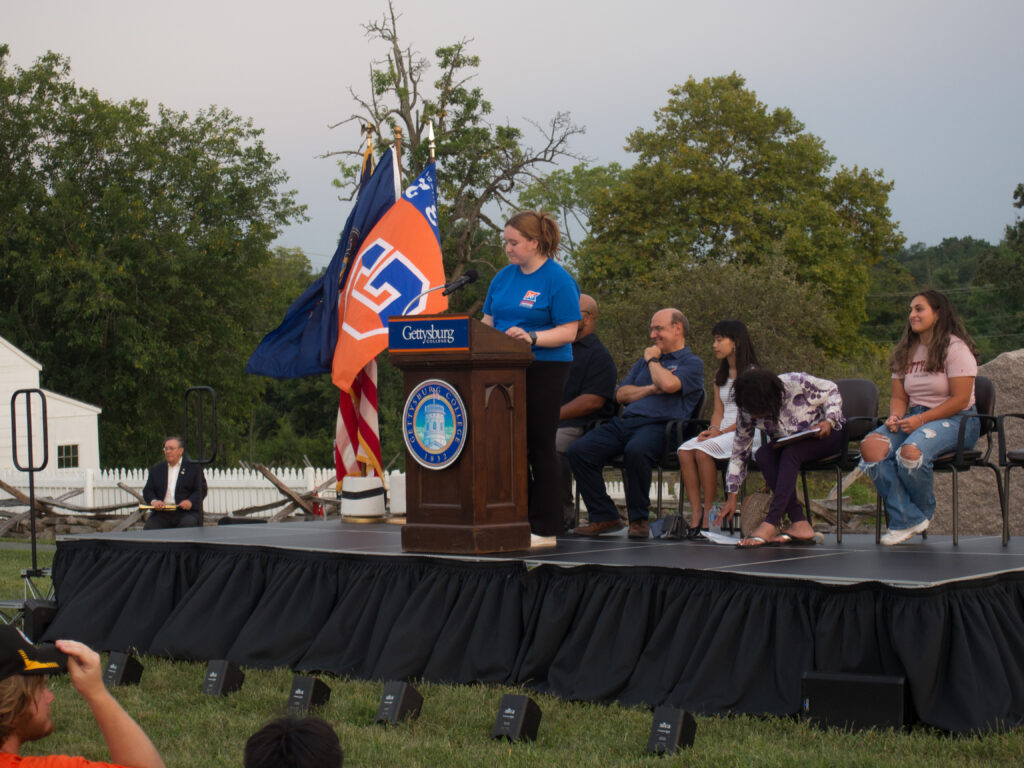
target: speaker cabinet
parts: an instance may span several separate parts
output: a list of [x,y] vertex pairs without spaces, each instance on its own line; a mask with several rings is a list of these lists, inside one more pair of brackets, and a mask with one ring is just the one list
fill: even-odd
[[52,600],[27,599],[24,606],[23,623],[24,634],[34,643],[38,642],[56,614],[56,602]]
[[537,704],[531,699],[524,695],[504,694],[501,699],[498,713],[492,734],[492,738],[506,738],[510,741],[528,740],[535,741],[542,713]]
[[419,717],[423,700],[421,695],[414,687],[407,683],[399,681],[393,681],[386,684],[377,713],[376,722],[394,724],[406,719],[415,719]]
[[225,696],[241,689],[244,681],[244,673],[237,666],[226,660],[212,660],[208,664],[202,690],[203,694],[214,696]]
[[905,729],[913,720],[913,712],[904,676],[808,672],[802,677],[802,715],[811,722],[822,727],[835,727],[856,731],[872,728],[885,729]]
[[691,714],[685,710],[662,706],[655,708],[647,749],[648,753],[663,754],[673,754],[677,749],[692,747],[695,738],[696,724],[695,720]]
[[108,662],[103,674],[103,682],[108,687],[114,687],[139,684],[144,668],[142,664],[131,654],[118,651],[114,651],[109,654]]
[[311,708],[324,706],[330,699],[331,689],[319,679],[311,676],[295,675],[293,678],[287,708],[290,714],[299,715],[306,715]]

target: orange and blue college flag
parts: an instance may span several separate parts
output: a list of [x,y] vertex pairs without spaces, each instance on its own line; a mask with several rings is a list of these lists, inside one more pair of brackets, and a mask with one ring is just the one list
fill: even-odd
[[285,379],[330,372],[337,343],[339,294],[345,281],[352,255],[358,252],[367,234],[397,200],[401,189],[393,148],[388,149],[368,179],[373,164],[365,159],[357,200],[347,220],[335,253],[324,274],[317,278],[288,309],[280,326],[265,336],[251,355],[246,367],[247,373]]
[[439,313],[449,308],[447,298],[436,292],[423,296],[408,306],[418,295],[445,282],[437,218],[436,171],[432,162],[409,187],[366,236],[358,253],[351,263],[339,303],[338,340],[333,359],[332,378],[336,386],[348,392],[357,373],[380,352],[388,346],[388,316],[404,314]]

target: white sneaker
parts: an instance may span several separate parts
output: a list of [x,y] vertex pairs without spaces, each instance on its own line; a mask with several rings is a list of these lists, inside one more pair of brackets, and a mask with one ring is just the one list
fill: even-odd
[[880,542],[883,546],[893,546],[907,541],[915,535],[924,531],[930,526],[930,520],[926,519],[908,529],[890,529],[881,537]]
[[557,536],[541,536],[531,533],[530,549],[553,547],[557,545]]

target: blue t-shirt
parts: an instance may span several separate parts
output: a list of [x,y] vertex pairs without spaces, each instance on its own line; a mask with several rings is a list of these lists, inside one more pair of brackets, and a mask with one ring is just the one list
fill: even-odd
[[[674,419],[690,419],[703,391],[703,372],[704,368],[702,360],[691,352],[688,346],[674,352],[663,355],[658,359],[662,366],[678,378],[682,389],[674,393],[652,394],[631,403],[623,409],[621,416],[638,416],[668,421]],[[642,357],[634,365],[620,385],[648,386],[654,382],[648,365]]]
[[[562,324],[579,321],[581,317],[579,306],[579,289],[574,279],[561,265],[549,258],[532,274],[524,274],[518,265],[510,264],[497,273],[490,284],[483,308],[484,314],[492,316],[496,330],[503,331],[516,325],[528,332],[537,332],[550,329]],[[551,361],[572,361],[571,342],[558,347],[532,347],[536,360]]]

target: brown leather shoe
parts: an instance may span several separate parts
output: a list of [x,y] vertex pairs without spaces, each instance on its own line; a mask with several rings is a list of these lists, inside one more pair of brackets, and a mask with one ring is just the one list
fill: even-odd
[[613,520],[609,521],[602,521],[592,522],[585,525],[575,527],[572,531],[573,535],[586,536],[599,536],[608,533],[612,533],[621,530],[625,525],[619,520]]
[[631,520],[629,526],[628,537],[635,539],[649,539],[649,522],[646,520],[641,520]]

